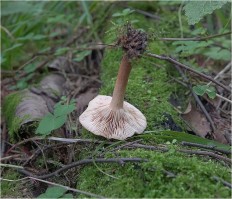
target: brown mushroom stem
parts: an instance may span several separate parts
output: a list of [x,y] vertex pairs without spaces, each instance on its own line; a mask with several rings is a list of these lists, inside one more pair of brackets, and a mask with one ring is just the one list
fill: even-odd
[[111,110],[115,110],[123,108],[123,104],[126,88],[128,81],[129,76],[131,69],[132,68],[128,58],[127,55],[124,55],[121,61],[117,78],[115,85],[115,87],[113,93],[112,100],[110,104],[110,107],[113,109]]

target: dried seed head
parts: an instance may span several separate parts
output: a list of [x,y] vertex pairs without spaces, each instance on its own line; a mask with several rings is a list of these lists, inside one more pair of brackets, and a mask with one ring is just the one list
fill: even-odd
[[120,37],[119,38],[117,44],[121,46],[126,53],[129,59],[135,58],[142,54],[144,52],[147,45],[147,34],[144,32],[140,30],[137,30],[132,27],[130,23],[129,23],[125,25],[126,27],[126,32]]

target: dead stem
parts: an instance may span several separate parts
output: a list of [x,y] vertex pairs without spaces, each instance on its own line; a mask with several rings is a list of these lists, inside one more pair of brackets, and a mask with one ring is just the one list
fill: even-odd
[[155,58],[162,60],[165,60],[173,64],[175,64],[183,68],[200,76],[204,78],[213,82],[221,87],[230,93],[231,92],[230,88],[221,83],[217,81],[211,77],[206,75],[191,68],[186,65],[183,64],[179,62],[168,56],[164,55],[159,55],[152,53],[146,53],[147,56]]

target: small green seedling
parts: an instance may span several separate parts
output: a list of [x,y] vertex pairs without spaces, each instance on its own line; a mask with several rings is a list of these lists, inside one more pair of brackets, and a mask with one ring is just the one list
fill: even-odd
[[68,190],[62,187],[56,186],[52,186],[54,187],[49,187],[46,191],[46,192],[38,196],[37,198],[45,198],[43,199],[51,198],[55,199],[62,198],[73,198],[73,195],[69,193],[70,194],[65,194],[67,191]]
[[209,98],[214,99],[216,96],[216,91],[214,87],[206,85],[198,85],[193,87],[193,91],[198,95],[202,96],[206,93],[207,94]]
[[47,115],[42,118],[36,131],[36,134],[39,134],[45,136],[51,134],[52,131],[57,129],[64,125],[65,121],[66,122],[68,114],[69,114],[76,109],[76,107],[75,100],[71,100],[71,101],[68,105],[66,101],[67,101],[66,97],[62,97],[61,101],[54,106],[54,111],[52,115],[52,113],[48,113]]

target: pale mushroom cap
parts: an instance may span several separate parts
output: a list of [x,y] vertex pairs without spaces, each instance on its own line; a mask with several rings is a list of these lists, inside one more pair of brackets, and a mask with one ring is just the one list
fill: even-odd
[[145,129],[147,124],[146,119],[142,113],[136,108],[127,102],[124,101],[123,105],[123,109],[114,110],[110,107],[110,103],[113,97],[107,96],[99,95],[90,101],[87,109],[83,112],[79,118],[80,123],[88,130],[93,133],[110,139],[124,140],[128,137],[130,137],[136,133],[141,134]]

